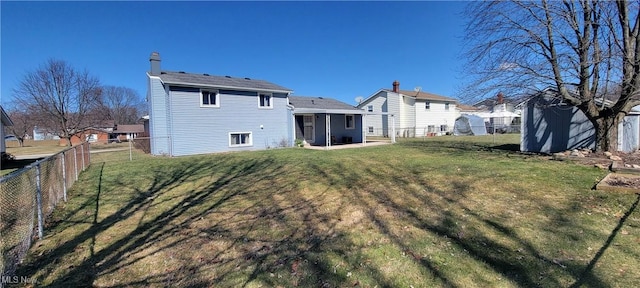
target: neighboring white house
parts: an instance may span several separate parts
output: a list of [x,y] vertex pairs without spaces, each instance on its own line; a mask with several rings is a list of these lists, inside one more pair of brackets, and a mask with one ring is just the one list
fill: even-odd
[[5,126],[13,126],[13,123],[4,109],[0,106],[0,123],[1,121],[0,128],[0,139],[2,139],[0,146],[0,152],[6,152],[5,137]]
[[415,91],[401,90],[399,81],[393,81],[393,89],[381,89],[360,103],[357,108],[365,110],[366,115],[364,121],[365,133],[370,136],[388,136],[394,126],[397,137],[417,137],[442,135],[452,131],[458,112],[456,108],[457,100],[451,98],[421,91],[419,88]]
[[521,105],[527,97],[514,97],[510,98],[504,97],[502,93],[498,93],[497,98],[489,98],[481,101],[473,105],[478,110],[466,112],[468,114],[475,115],[483,118],[490,133],[499,131],[504,132],[520,132],[520,116],[522,112]]

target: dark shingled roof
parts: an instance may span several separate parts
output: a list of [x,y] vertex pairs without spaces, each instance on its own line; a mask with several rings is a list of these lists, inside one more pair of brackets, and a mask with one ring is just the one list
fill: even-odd
[[322,109],[359,110],[355,107],[346,103],[334,99],[323,97],[317,97],[295,96],[289,96],[289,103],[296,108],[318,109]]
[[129,125],[123,124],[119,124],[113,131],[116,133],[140,133],[144,132],[144,125],[142,124],[133,124]]
[[223,76],[219,76],[200,74],[188,73],[180,72],[162,71],[160,77],[163,82],[170,84],[189,84],[199,86],[224,87],[227,88],[241,88],[259,90],[289,92],[293,90],[262,80],[246,78],[242,78]]
[[[440,101],[447,101],[456,102],[457,104],[457,100],[452,98],[447,97],[431,93],[421,91],[415,92],[417,91],[403,90],[399,90],[399,93],[409,96],[414,97],[417,99],[425,100]],[[393,92],[393,90],[387,89],[382,89],[389,92]]]

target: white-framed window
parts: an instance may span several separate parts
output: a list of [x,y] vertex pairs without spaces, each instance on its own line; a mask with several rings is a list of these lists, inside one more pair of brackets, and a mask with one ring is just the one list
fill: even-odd
[[220,107],[219,94],[217,91],[205,90],[201,90],[201,99],[200,106],[203,107]]
[[354,129],[355,127],[355,120],[354,115],[345,115],[345,129]]
[[449,131],[446,129],[448,129],[447,125],[440,125],[440,132],[445,132]]
[[368,133],[373,134],[374,132],[374,127],[373,126],[369,126],[368,129]]
[[373,105],[368,105],[367,108],[367,112],[374,112],[374,110]]
[[449,103],[445,103],[445,110],[447,110],[448,111],[450,107],[450,104]]
[[269,109],[273,108],[272,97],[272,95],[267,93],[259,93],[259,108],[268,109]]
[[253,145],[252,140],[252,133],[250,132],[232,132],[230,133],[229,134],[229,147],[242,147],[251,146]]
[[433,133],[436,132],[435,127],[435,125],[428,125],[427,130],[429,133]]
[[425,110],[430,110],[430,103],[431,102],[427,101],[425,103]]

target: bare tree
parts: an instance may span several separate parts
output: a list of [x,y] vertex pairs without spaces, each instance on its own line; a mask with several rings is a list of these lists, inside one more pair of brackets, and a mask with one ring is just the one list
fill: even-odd
[[19,143],[20,147],[24,147],[24,140],[28,138],[33,133],[33,129],[36,125],[29,113],[24,110],[15,109],[8,112],[9,116],[13,122],[13,126],[7,126],[6,128],[9,132],[15,136]]
[[593,124],[596,132],[596,151],[609,151],[617,149],[617,125],[633,107],[640,104],[639,90],[640,86],[640,7],[638,2],[585,0],[581,1],[512,1],[472,2],[466,13],[470,17],[466,29],[467,40],[465,50],[469,63],[465,67],[472,80],[462,95],[468,99],[475,95],[494,95],[499,91],[509,94],[537,91],[553,87],[564,100],[580,109]]
[[135,124],[141,116],[140,114],[143,104],[138,93],[134,90],[126,87],[104,86],[102,89],[102,96],[100,100],[100,110],[106,115],[102,116],[106,119],[114,120],[115,124]]
[[14,91],[14,101],[27,108],[30,112],[38,114],[43,119],[39,120],[49,128],[55,130],[56,135],[67,140],[68,145],[71,145],[71,137],[75,134],[92,125],[89,113],[95,105],[101,93],[99,81],[96,77],[92,76],[86,71],[77,71],[63,60],[49,60],[46,64],[34,71],[27,73]]

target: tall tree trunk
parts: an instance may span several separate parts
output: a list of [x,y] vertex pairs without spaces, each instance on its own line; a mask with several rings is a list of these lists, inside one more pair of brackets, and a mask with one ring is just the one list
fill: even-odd
[[606,152],[604,151],[614,152],[618,150],[618,125],[624,117],[623,112],[618,114],[600,118],[593,122],[596,133],[596,152]]

